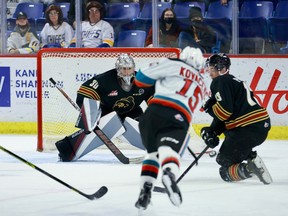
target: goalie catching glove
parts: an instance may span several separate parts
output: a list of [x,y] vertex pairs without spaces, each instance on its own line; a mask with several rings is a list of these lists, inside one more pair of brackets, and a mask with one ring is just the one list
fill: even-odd
[[201,136],[205,143],[205,144],[211,148],[215,148],[219,143],[219,139],[215,131],[210,128],[212,127],[203,127],[201,130]]

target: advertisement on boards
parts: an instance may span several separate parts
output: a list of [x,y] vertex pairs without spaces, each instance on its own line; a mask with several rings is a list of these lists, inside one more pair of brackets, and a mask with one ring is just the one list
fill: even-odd
[[36,105],[37,93],[36,89],[37,85],[36,77],[37,79],[36,61],[36,57],[27,57],[23,58],[17,57],[18,58],[8,57],[4,58],[0,57],[0,116],[1,122],[36,122],[37,116],[37,110]]
[[[241,80],[245,81],[250,88],[254,91],[255,96],[259,103],[267,109],[271,117],[273,126],[284,126],[287,130],[288,122],[288,62],[286,57],[271,56],[267,57],[263,56],[259,57],[231,56],[231,60],[232,64],[229,72]],[[19,57],[10,57],[0,58],[0,116],[1,122],[32,122],[37,123],[37,75],[36,56],[23,58]],[[96,74],[95,68],[99,71],[103,72],[107,69],[101,69],[104,65],[101,59],[94,60],[94,63],[99,66],[93,67],[85,61],[75,61],[75,65],[71,64],[57,64],[57,68],[62,72],[69,66],[69,76],[64,76],[63,79],[58,79],[57,82],[61,83],[61,87],[66,88],[65,83],[74,82],[80,85],[79,80],[80,76],[82,83],[91,76],[89,76],[83,79],[83,73],[91,72],[91,75]],[[193,124],[209,124],[211,120],[210,116],[205,113],[198,112],[193,118]],[[112,59],[104,64],[108,67],[113,69],[116,59]],[[47,91],[42,92],[42,97],[47,97],[50,91],[56,92],[52,88]],[[143,62],[137,62],[136,67],[138,68],[144,66]],[[47,83],[40,83],[43,85],[54,86]],[[75,96],[76,90],[69,95]],[[146,61],[145,64],[150,63]],[[111,64],[109,67],[107,65]]]

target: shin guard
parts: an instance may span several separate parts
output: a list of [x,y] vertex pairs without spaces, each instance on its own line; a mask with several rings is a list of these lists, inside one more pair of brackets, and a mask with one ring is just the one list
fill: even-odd
[[252,175],[248,172],[246,168],[247,164],[243,163],[237,163],[239,164],[234,164],[227,168],[222,166],[221,168],[220,166],[219,173],[220,175],[223,180],[228,182],[239,181],[252,177]]

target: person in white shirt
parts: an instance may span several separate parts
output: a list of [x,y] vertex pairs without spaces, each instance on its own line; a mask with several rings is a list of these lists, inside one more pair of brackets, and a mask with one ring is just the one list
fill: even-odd
[[73,37],[74,32],[72,27],[66,22],[63,21],[63,13],[60,7],[52,4],[46,9],[45,14],[47,23],[45,25],[40,33],[41,43],[42,48],[52,47],[67,48],[70,44]]
[[27,14],[24,12],[20,12],[17,14],[16,21],[16,26],[13,32],[12,32],[7,40],[7,49],[8,53],[15,54],[28,54],[37,53],[39,49],[39,45],[40,43],[38,38],[35,32],[31,30],[31,28],[29,24]]
[[[114,44],[114,30],[112,26],[106,21],[103,20],[104,10],[104,9],[103,5],[96,1],[92,1],[88,3],[87,2],[86,11],[88,19],[88,20],[82,22],[82,47],[92,48],[99,47],[112,47]],[[74,38],[70,46],[71,47],[75,46],[75,44],[76,38]]]

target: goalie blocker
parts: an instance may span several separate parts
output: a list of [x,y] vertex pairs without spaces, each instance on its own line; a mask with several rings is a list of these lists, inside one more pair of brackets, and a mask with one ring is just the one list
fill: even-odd
[[75,126],[81,129],[69,136],[67,136],[63,139],[55,143],[56,147],[58,150],[60,159],[65,162],[75,161],[87,154],[93,150],[103,145],[102,141],[95,133],[91,132],[97,125],[107,135],[109,139],[113,139],[117,137],[121,136],[124,141],[136,147],[144,150],[145,149],[142,143],[139,132],[138,127],[138,122],[128,117],[122,122],[116,113],[117,112],[112,112],[100,118],[101,113],[101,109],[99,107],[99,103],[100,102],[86,98],[85,99]]

